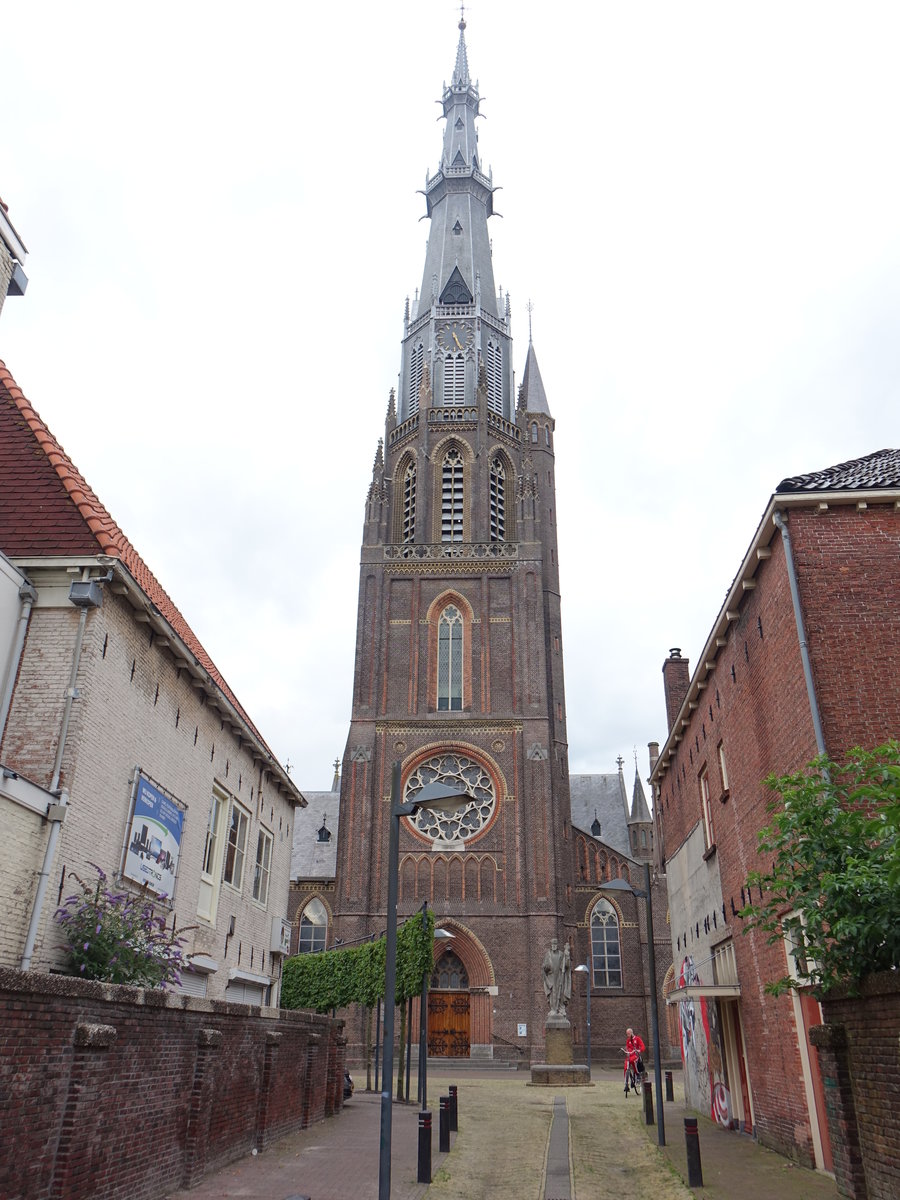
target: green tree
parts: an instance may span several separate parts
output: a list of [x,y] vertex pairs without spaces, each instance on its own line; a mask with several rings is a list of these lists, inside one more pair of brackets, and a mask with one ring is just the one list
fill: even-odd
[[765,931],[771,944],[783,939],[786,921],[795,925],[793,953],[801,980],[786,976],[765,985],[774,994],[808,983],[822,994],[841,984],[856,992],[863,976],[900,966],[900,743],[893,741],[870,751],[855,747],[840,763],[821,755],[799,773],[767,778],[765,783],[778,797],[770,802],[771,824],[759,833],[759,854],[765,859],[773,855],[771,869],[750,873],[749,884],[761,888],[762,900],[741,910],[750,928]]

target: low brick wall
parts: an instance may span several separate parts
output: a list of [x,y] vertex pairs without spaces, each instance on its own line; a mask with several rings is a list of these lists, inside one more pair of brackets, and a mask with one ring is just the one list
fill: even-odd
[[341,1110],[345,1047],[342,1022],[311,1014],[267,1009],[54,976],[0,969],[0,1195],[6,1200],[152,1200],[197,1182],[206,1172]]
[[826,1104],[839,1194],[852,1200],[895,1200],[900,1194],[900,993],[900,972],[889,972],[869,977],[863,984],[861,996],[832,995],[822,1001],[826,1024],[810,1030],[810,1039],[817,1047],[825,1084]]

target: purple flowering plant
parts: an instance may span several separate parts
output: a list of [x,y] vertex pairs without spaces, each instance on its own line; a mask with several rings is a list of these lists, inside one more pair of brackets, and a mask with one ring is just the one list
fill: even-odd
[[67,897],[55,914],[55,918],[64,936],[73,973],[85,979],[163,989],[180,984],[180,972],[184,966],[184,929],[168,928],[166,916],[155,913],[154,902],[146,892],[114,891],[108,884],[107,875],[96,864],[90,863],[99,875],[93,887],[72,873],[81,891]]

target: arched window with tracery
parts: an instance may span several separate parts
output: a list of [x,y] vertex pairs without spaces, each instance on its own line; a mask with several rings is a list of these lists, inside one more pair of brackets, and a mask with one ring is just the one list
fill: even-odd
[[298,953],[315,953],[326,950],[328,924],[328,912],[322,901],[317,898],[313,898],[307,903],[300,918],[299,927]]
[[453,711],[463,709],[463,644],[464,624],[462,614],[455,605],[450,604],[442,611],[438,624],[437,687],[437,710]]
[[488,408],[502,417],[503,413],[502,367],[502,349],[496,341],[490,340],[487,345],[486,360],[486,368],[488,391]]
[[403,504],[400,542],[406,544],[415,542],[416,494],[416,463],[411,460],[407,465],[403,478]]
[[504,541],[506,536],[505,488],[506,480],[505,471],[502,458],[498,455],[491,461],[490,472],[490,537],[492,542]]
[[463,542],[464,495],[464,466],[462,457],[458,448],[452,446],[444,455],[442,463],[441,526],[441,542]]
[[536,422],[532,422],[531,427],[531,442],[535,444],[538,442],[538,426]]
[[434,967],[430,985],[431,990],[466,990],[469,986],[467,971],[460,958],[452,951],[446,951],[437,962]]
[[593,974],[593,987],[598,988],[622,988],[622,964],[618,917],[614,908],[607,900],[601,899],[595,905],[591,914],[591,943]]

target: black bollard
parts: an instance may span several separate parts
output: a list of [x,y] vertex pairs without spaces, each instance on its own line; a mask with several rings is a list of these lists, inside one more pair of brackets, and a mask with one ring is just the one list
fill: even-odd
[[703,1182],[699,1138],[698,1123],[696,1118],[684,1118],[686,1149],[688,1173],[688,1187],[703,1187]]
[[665,1074],[666,1098],[667,1101],[674,1101],[673,1071],[666,1071]]
[[652,1089],[652,1082],[646,1078],[643,1082],[643,1092],[645,1116],[645,1123],[649,1126],[654,1125],[654,1113]]
[[418,1163],[417,1182],[431,1184],[432,1180],[431,1164],[432,1160],[432,1115],[430,1111],[424,1110],[419,1112],[418,1129]]
[[450,1102],[449,1110],[450,1132],[458,1132],[458,1093],[457,1085],[449,1085],[448,1089]]
[[450,1149],[450,1100],[449,1096],[441,1096],[439,1102],[439,1151],[442,1153],[448,1153]]

